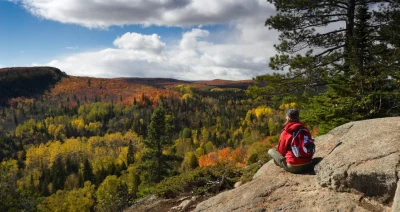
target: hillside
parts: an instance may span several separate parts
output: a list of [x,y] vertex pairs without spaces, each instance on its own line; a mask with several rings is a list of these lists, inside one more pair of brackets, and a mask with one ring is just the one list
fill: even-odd
[[214,79],[216,80],[204,81],[196,81],[192,83],[197,84],[198,84],[215,86],[223,88],[235,88],[246,89],[250,86],[254,84],[254,81],[252,80],[233,81],[228,80]]
[[[68,76],[56,69],[40,68],[4,69],[3,80],[23,92],[17,92],[10,96],[4,96],[4,105],[0,105],[0,190],[5,190],[0,195],[0,199],[7,199],[0,204],[0,211],[22,210],[27,211],[52,211],[62,209],[85,211],[106,208],[111,211],[122,210],[144,197],[150,197],[154,194],[177,198],[186,193],[194,193],[204,195],[199,201],[229,188],[247,172],[243,168],[247,163],[254,167],[248,172],[253,172],[259,165],[257,161],[266,160],[265,150],[275,142],[279,130],[276,126],[281,125],[283,110],[270,108],[252,101],[240,87],[251,82],[224,81],[212,86],[205,82],[183,81],[171,79],[127,78],[112,79]],[[219,181],[229,175],[222,185],[209,184],[210,180]],[[36,90],[37,83],[44,83],[40,91]],[[156,169],[159,162],[161,171]],[[61,204],[65,198],[68,202]]]
[[70,99],[74,98],[75,100],[79,99],[90,98],[94,99],[96,96],[106,101],[110,101],[117,102],[122,100],[126,103],[133,103],[134,98],[139,99],[144,95],[151,100],[164,96],[171,95],[179,98],[181,92],[177,92],[176,86],[191,85],[190,88],[203,91],[215,88],[232,88],[247,89],[247,87],[255,83],[251,80],[236,81],[224,80],[200,81],[187,81],[165,78],[117,78],[113,79],[69,76],[59,70],[60,69],[49,67],[17,67],[13,68],[6,68],[0,69],[0,104],[6,104],[12,98],[21,97],[28,98],[32,97],[37,98],[44,94],[52,100],[59,101],[59,96],[64,96]]
[[24,96],[25,97],[37,97],[44,93],[44,91],[49,89],[67,75],[59,70],[60,69],[49,67],[16,67],[14,68],[4,68],[0,69],[0,104],[5,104],[9,98]]

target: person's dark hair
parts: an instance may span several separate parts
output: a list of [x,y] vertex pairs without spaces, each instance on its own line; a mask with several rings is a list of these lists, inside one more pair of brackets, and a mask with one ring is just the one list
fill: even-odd
[[298,122],[300,121],[299,116],[299,110],[293,109],[289,109],[286,114],[288,121],[287,119],[287,123],[290,122]]

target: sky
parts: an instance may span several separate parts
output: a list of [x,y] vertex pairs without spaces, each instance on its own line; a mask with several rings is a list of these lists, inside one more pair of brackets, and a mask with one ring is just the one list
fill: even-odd
[[161,77],[185,80],[201,80],[222,79],[237,80],[250,79],[256,76],[271,73],[268,59],[276,53],[273,45],[278,42],[278,34],[264,26],[265,19],[276,13],[274,7],[265,0],[0,0],[0,67],[29,66],[55,66],[70,75],[112,78],[121,77]]

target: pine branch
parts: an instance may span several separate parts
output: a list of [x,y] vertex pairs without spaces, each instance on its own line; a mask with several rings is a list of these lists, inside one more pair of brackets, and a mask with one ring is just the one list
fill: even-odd
[[[324,4],[317,5],[320,7],[331,6],[341,8],[347,10],[348,8],[348,7],[347,3],[339,3],[337,4],[328,3]],[[343,5],[340,5],[341,4]]]
[[318,68],[326,66],[331,64],[337,61],[339,61],[339,60],[344,58],[342,54],[341,56],[339,56],[336,58],[328,62],[327,62],[314,66],[314,68]]
[[[398,1],[392,0],[371,0],[369,1],[365,1],[366,4],[377,3],[395,3]],[[360,5],[363,3],[356,3],[356,5]]]
[[346,47],[345,46],[345,44],[344,44],[342,45],[341,45],[328,49],[325,51],[319,54],[314,56],[314,58],[316,58],[320,57],[325,54],[330,53],[340,48]]
[[337,13],[335,14],[319,15],[307,15],[300,17],[303,18],[321,18],[334,17],[341,16],[345,16],[348,14],[341,13]]
[[334,20],[326,21],[322,23],[314,24],[307,25],[298,27],[299,28],[295,28],[292,30],[302,30],[312,27],[320,27],[325,26],[331,23],[333,23],[347,21],[346,19],[336,19]]
[[317,33],[316,35],[309,36],[303,37],[306,39],[317,38],[329,35],[334,34],[341,32],[345,32],[347,30],[345,29],[340,29],[342,30],[337,30],[329,32],[322,34]]

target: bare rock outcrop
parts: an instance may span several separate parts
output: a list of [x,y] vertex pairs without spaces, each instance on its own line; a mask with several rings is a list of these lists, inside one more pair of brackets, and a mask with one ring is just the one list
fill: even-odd
[[321,186],[330,188],[339,191],[351,192],[352,191],[361,193],[368,197],[372,197],[383,203],[389,203],[393,201],[397,187],[400,158],[400,118],[386,118],[349,123],[333,130],[329,133],[334,137],[323,142],[333,142],[340,139],[344,144],[336,148],[334,152],[327,156],[315,168],[317,180]]
[[155,195],[151,195],[138,201],[138,202],[123,211],[128,212],[181,212],[192,211],[198,203],[206,199],[208,197],[198,196],[193,196],[191,195],[178,197],[173,199],[166,199]]
[[[254,176],[252,181],[232,190],[221,193],[216,196],[198,204],[194,211],[400,211],[400,117],[395,117],[347,123],[333,130],[327,134],[316,138],[317,150],[315,157],[315,172],[298,175],[289,173],[278,167],[271,161],[264,165]],[[340,145],[336,144],[341,141]]]

